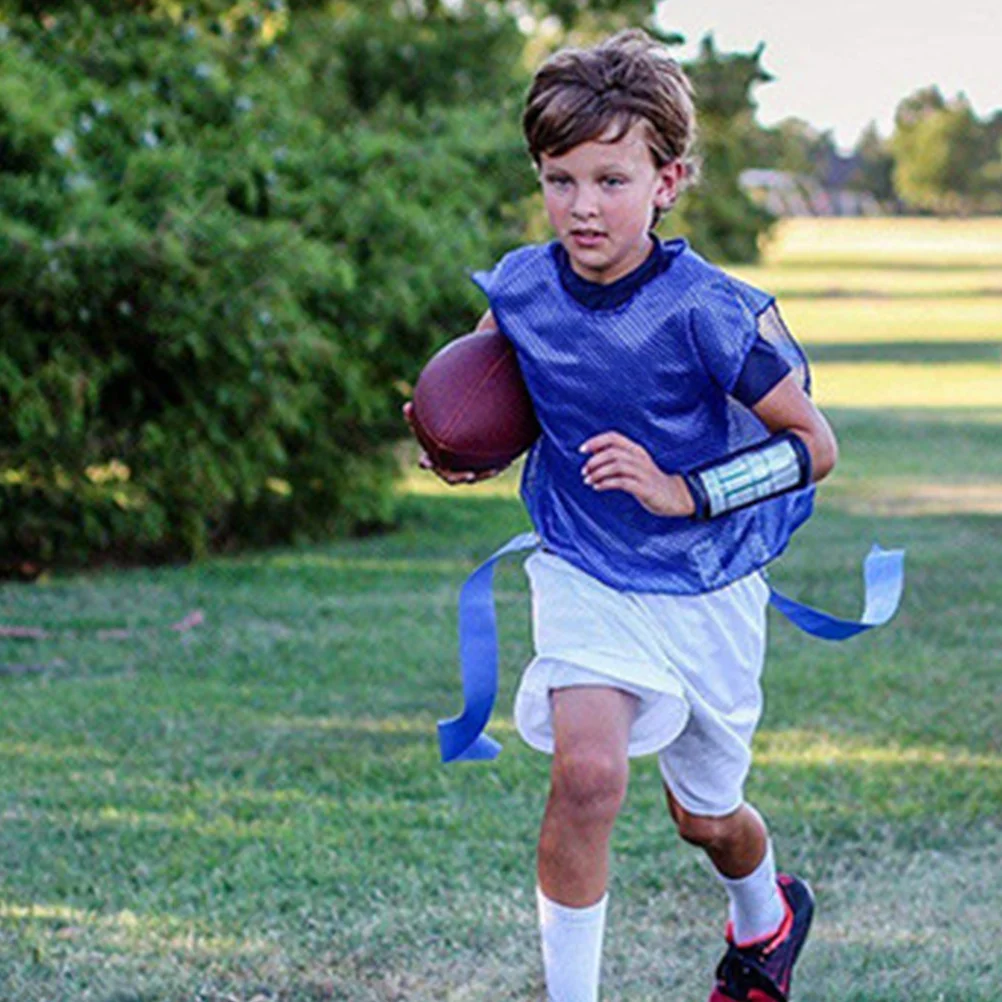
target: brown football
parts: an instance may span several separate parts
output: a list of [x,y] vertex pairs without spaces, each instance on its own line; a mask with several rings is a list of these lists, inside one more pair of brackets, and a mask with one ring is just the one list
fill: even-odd
[[498,331],[479,331],[454,339],[432,357],[422,370],[414,390],[412,420],[415,434],[435,466],[454,472],[479,471],[507,466],[537,439],[540,431],[512,344]]

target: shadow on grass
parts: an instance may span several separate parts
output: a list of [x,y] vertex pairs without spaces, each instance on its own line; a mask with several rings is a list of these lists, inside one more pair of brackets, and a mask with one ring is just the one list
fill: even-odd
[[1002,343],[981,341],[925,341],[918,340],[895,342],[827,343],[810,344],[808,354],[812,362],[897,362],[923,364],[940,364],[954,362],[996,362],[1002,365]]
[[975,482],[1002,477],[1002,449],[998,448],[1002,423],[1001,407],[976,409],[946,408],[931,413],[927,410],[832,407],[825,410],[839,438],[841,458],[832,476],[818,488],[818,497],[822,505],[827,494],[836,489],[844,477],[852,478],[853,486],[864,498],[867,486],[865,478],[917,480],[928,483]]
[[892,742],[875,736],[865,741],[854,735],[830,735],[792,730],[765,732],[756,743],[752,788],[754,801],[770,816],[809,827],[824,837],[865,842],[876,829],[904,847],[931,843],[937,834],[940,849],[958,844],[964,838],[957,829],[998,821],[998,805],[1002,800],[1002,759],[998,755],[974,754],[962,749],[944,749],[929,745]]
[[322,583],[360,574],[452,575],[468,573],[473,560],[496,539],[501,542],[532,527],[517,494],[517,484],[511,481],[504,494],[457,489],[448,493],[402,494],[399,499],[395,525],[386,531],[359,538],[339,538],[326,543],[211,559],[176,573],[204,580],[267,585],[268,581],[301,577]]

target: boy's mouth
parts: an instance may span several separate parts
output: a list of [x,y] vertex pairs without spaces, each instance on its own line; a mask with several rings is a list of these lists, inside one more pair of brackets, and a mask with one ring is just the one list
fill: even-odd
[[575,229],[571,231],[571,237],[577,243],[583,246],[590,246],[596,244],[604,238],[605,234],[601,231],[589,229]]

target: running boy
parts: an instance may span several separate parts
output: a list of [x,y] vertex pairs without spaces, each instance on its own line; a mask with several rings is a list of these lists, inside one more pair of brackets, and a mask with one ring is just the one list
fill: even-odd
[[[683,839],[705,849],[728,895],[727,951],[718,967],[710,1001],[783,1002],[812,918],[813,896],[803,880],[776,873],[768,832],[759,814],[742,798],[753,733],[759,719],[768,589],[761,572],[810,513],[814,483],[833,469],[837,450],[832,431],[805,391],[806,363],[782,323],[772,298],[711,266],[680,241],[660,242],[651,231],[691,178],[695,122],[690,84],[668,52],[641,31],[628,31],[588,50],[561,50],[538,70],[528,94],[523,123],[556,242],[517,249],[477,280],[490,302],[478,329],[499,328],[514,344],[543,432],[527,459],[521,492],[543,547],[525,563],[533,591],[535,658],[525,671],[516,700],[516,723],[527,743],[553,754],[551,785],[538,846],[538,902],[546,983],[551,1002],[594,1002],[598,995],[611,829],[626,792],[629,757],[657,752],[671,816]],[[478,477],[440,472],[451,483]]]

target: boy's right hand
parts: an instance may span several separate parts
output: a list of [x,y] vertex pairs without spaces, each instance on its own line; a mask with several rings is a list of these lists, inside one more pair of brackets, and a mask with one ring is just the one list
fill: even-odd
[[[452,471],[435,466],[426,452],[422,451],[419,458],[419,466],[423,469],[434,472],[437,476],[449,485],[476,483],[496,476],[502,472],[504,468],[491,469],[480,471]],[[413,430],[414,424],[412,415],[413,405],[410,401],[403,405],[403,413],[404,417]]]

